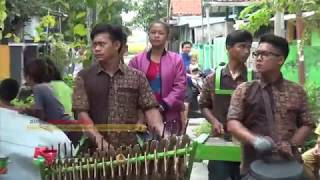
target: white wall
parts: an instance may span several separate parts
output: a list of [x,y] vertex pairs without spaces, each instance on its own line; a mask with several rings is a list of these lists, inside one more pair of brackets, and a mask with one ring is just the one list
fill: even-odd
[[26,34],[24,38],[27,40],[31,40],[32,38],[28,35],[35,36],[37,35],[36,29],[39,25],[40,21],[40,18],[38,17],[33,17],[28,21],[30,22],[25,23],[24,31],[25,33]]
[[[227,24],[225,22],[221,23],[211,24],[210,29],[210,34],[212,39],[213,39],[220,36],[225,37],[226,37],[226,35],[234,30],[232,21],[227,23]],[[208,26],[204,25],[204,38],[202,41],[202,30],[201,26],[193,28],[195,29],[195,39],[196,43],[204,42],[207,43],[208,41],[207,37],[208,33],[207,31],[207,27]]]

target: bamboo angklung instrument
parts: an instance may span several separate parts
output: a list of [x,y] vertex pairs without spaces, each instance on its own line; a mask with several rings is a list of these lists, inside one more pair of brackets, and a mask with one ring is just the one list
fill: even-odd
[[138,144],[132,146],[120,147],[115,150],[113,146],[103,149],[97,150],[94,152],[79,153],[76,157],[71,154],[67,154],[67,145],[63,144],[64,153],[62,157],[60,154],[62,149],[59,144],[58,150],[59,152],[56,159],[52,165],[46,166],[44,162],[40,167],[42,179],[47,180],[100,180],[104,179],[125,180],[152,180],[158,180],[162,179],[171,180],[185,180],[189,179],[190,173],[190,163],[192,163],[196,142],[191,143],[189,138],[186,136],[182,136],[178,137],[174,135],[168,138],[159,140],[151,140],[144,143],[142,147]]

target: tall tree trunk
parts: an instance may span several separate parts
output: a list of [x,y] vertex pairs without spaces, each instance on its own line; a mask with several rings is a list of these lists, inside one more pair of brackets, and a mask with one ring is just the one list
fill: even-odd
[[25,20],[21,18],[18,18],[16,23],[15,25],[15,29],[14,34],[22,40],[20,41],[23,41],[24,35],[24,26]]
[[303,38],[304,27],[303,24],[302,12],[300,9],[296,14],[296,24],[297,42],[297,47],[298,57],[297,61],[298,67],[299,83],[302,85],[304,85],[305,81],[305,74],[304,59],[304,55]]
[[157,21],[160,17],[159,9],[160,5],[160,0],[157,0],[156,3],[156,13]]

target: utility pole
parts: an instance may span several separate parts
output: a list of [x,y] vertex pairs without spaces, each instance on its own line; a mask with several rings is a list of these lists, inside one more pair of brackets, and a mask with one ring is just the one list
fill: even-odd
[[284,15],[283,10],[277,10],[276,15],[275,13],[274,28],[275,26],[274,30],[274,34],[278,36],[280,36],[284,38],[285,38],[285,28]]
[[171,4],[170,6],[171,1],[169,0],[167,0],[167,23],[169,23],[170,22],[171,14],[170,15],[171,11]]
[[299,83],[302,85],[304,85],[305,81],[305,71],[304,60],[303,39],[304,27],[303,22],[302,11],[299,7],[299,9],[296,14],[296,26],[297,44],[297,51],[298,56],[297,61],[298,67]]
[[277,2],[278,4],[278,0],[273,0],[273,4],[276,8],[276,12],[274,20],[274,34],[278,36],[280,36],[284,38],[285,38],[285,30],[284,13],[284,9],[282,7],[278,7]]
[[201,43],[205,42],[204,41],[204,20],[203,15],[204,17],[203,11],[204,3],[203,5],[203,0],[201,0],[201,22],[202,20],[201,25]]
[[208,44],[211,44],[211,37],[210,22],[210,6],[209,5],[205,7],[206,14],[207,24],[207,36]]
[[60,6],[59,6],[58,10],[59,22],[59,32],[61,35],[62,31],[62,14]]
[[157,21],[160,17],[159,10],[160,4],[160,0],[157,0],[156,3],[156,15]]

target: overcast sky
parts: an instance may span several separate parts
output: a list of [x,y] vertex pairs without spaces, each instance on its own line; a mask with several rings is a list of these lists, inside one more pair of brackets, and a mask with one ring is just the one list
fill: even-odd
[[[128,37],[128,43],[145,43],[146,41],[146,34],[143,30],[139,29],[135,28],[137,29],[131,29],[132,33],[132,35]],[[133,18],[136,14],[136,12],[130,12],[126,13],[122,13],[122,17],[124,22],[127,23],[131,21],[132,21]]]

